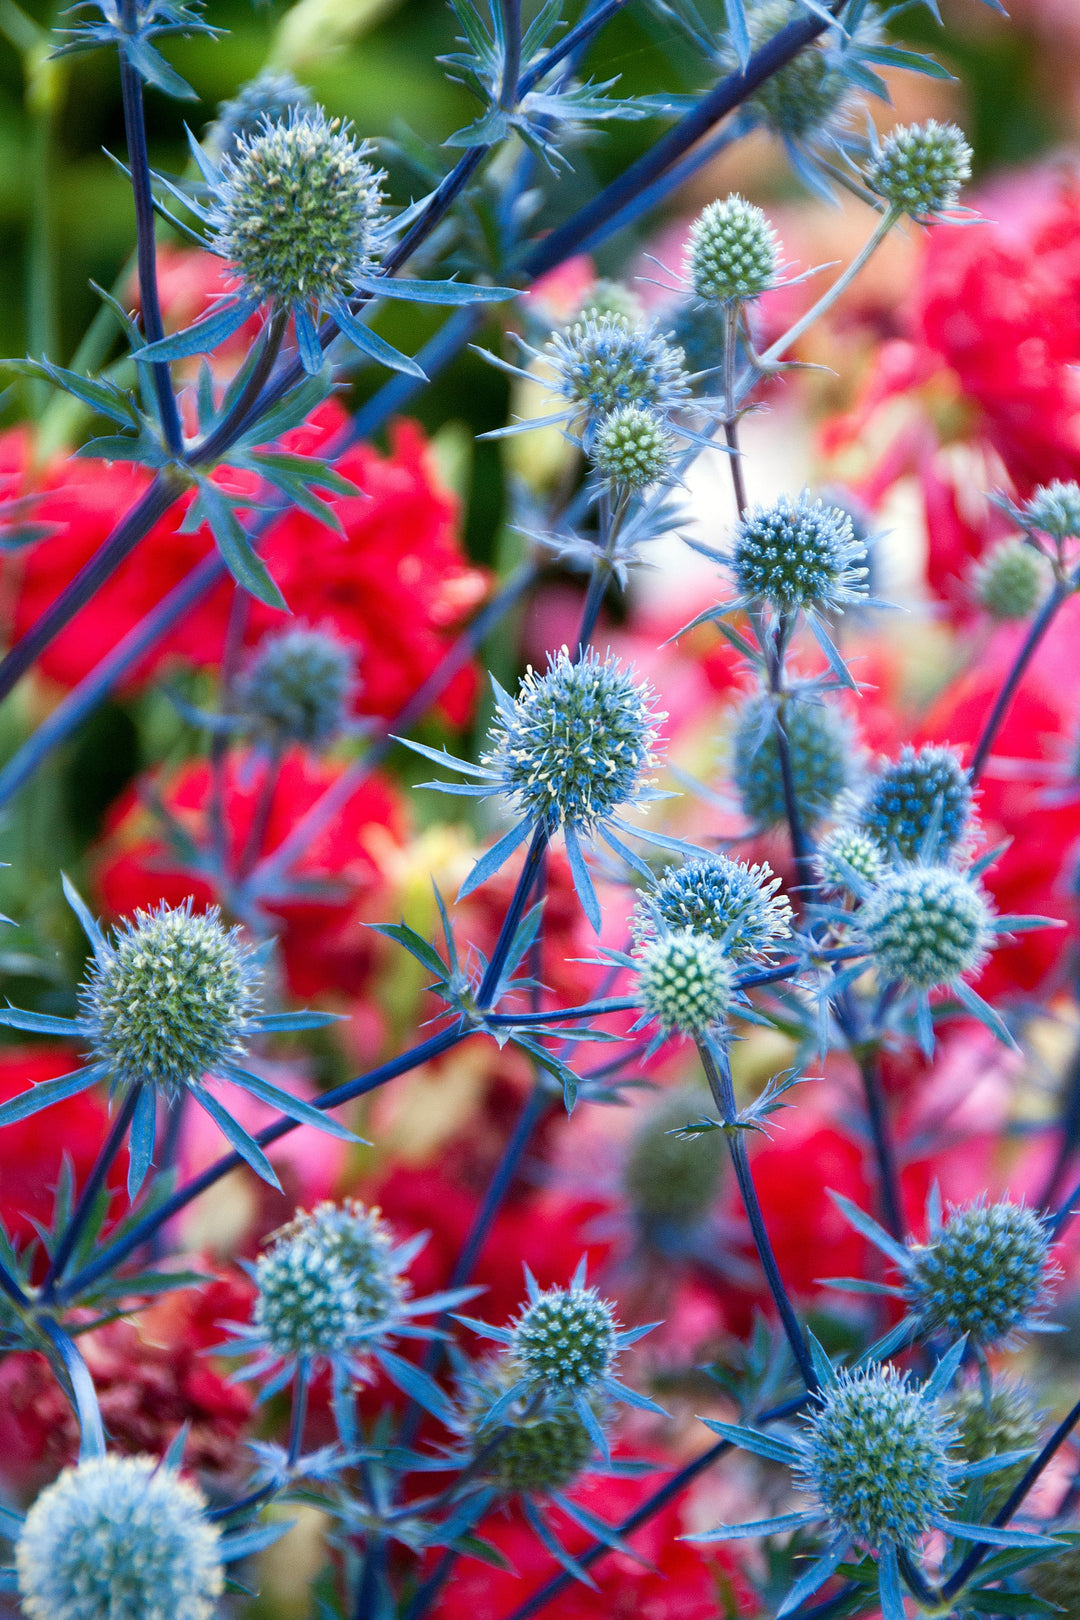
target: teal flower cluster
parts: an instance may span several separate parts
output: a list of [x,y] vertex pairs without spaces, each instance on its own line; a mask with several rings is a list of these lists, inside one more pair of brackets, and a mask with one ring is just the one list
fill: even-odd
[[687,258],[687,273],[695,294],[702,300],[727,304],[757,298],[774,284],[779,268],[778,244],[776,235],[763,211],[736,194],[707,205],[691,226]]
[[969,778],[952,748],[928,744],[917,750],[906,744],[898,760],[882,765],[871,778],[855,817],[861,829],[883,848],[907,861],[941,862],[963,841],[972,808],[972,790]]
[[811,609],[835,612],[865,596],[865,544],[856,538],[850,515],[840,507],[831,506],[805,492],[797,497],[782,496],[768,505],[754,507],[740,522],[735,537],[731,561],[739,605],[760,600],[781,614]]
[[663,931],[646,941],[637,954],[638,990],[645,1015],[655,1019],[664,1033],[680,1033],[698,1040],[722,1021],[731,1004],[735,988],[735,970],[728,952],[710,935],[684,928]]
[[[803,820],[809,824],[826,816],[851,782],[855,761],[855,749],[851,726],[841,710],[829,704],[790,698],[783,705],[783,723],[789,751],[796,803]],[[732,776],[744,813],[753,824],[764,829],[783,823],[786,813],[780,757],[774,722],[776,710],[772,697],[763,692],[749,696],[736,713],[733,741]]]
[[733,960],[766,957],[790,938],[793,913],[788,899],[778,892],[781,883],[767,863],[751,864],[723,855],[707,855],[668,867],[635,907],[631,924],[635,940],[640,943],[655,936],[657,919],[671,930],[688,930],[708,936],[720,944]]
[[279,747],[291,742],[314,746],[326,743],[343,728],[355,677],[355,660],[350,649],[329,632],[301,626],[264,638],[239,683],[238,696],[242,710],[271,744]]

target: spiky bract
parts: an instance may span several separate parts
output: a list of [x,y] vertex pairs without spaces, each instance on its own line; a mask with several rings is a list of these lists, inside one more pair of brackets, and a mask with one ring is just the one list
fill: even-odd
[[980,884],[971,876],[941,865],[917,865],[888,872],[862,907],[858,918],[878,970],[884,979],[901,981],[921,991],[953,983],[980,966],[992,938],[992,913]]
[[691,225],[687,257],[687,273],[697,297],[710,301],[726,303],[757,298],[774,283],[778,270],[778,244],[776,235],[762,209],[733,194],[708,205]]
[[226,929],[216,907],[197,915],[190,900],[180,907],[161,906],[123,921],[102,959],[96,959],[80,992],[83,1022],[89,1033],[92,1059],[105,1068],[113,1084],[149,1082],[171,1098],[182,1088],[242,1054],[261,1003],[261,969],[238,928]]
[[356,667],[352,652],[331,633],[301,626],[264,638],[239,684],[239,699],[244,712],[276,743],[299,742],[310,746],[328,742],[343,726]]
[[884,138],[865,175],[869,186],[888,203],[917,220],[930,219],[956,206],[961,188],[971,175],[971,150],[961,130],[954,124],[931,119],[922,124],[896,127]]
[[851,892],[854,884],[876,885],[886,871],[887,863],[884,851],[874,839],[858,828],[843,824],[830,830],[818,844],[817,859],[818,869],[824,886],[830,891]]
[[955,1339],[966,1334],[973,1344],[988,1346],[1003,1340],[1029,1320],[1046,1298],[1050,1235],[1045,1221],[1030,1208],[1004,1200],[990,1204],[981,1201],[952,1210],[941,1231],[926,1244],[913,1248],[909,1292],[923,1334],[944,1333]]
[[246,297],[274,301],[282,307],[332,303],[350,295],[355,276],[371,269],[375,262],[375,233],[382,211],[381,174],[367,160],[371,148],[355,141],[348,126],[316,109],[292,109],[285,120],[259,129],[237,141],[233,153],[222,158],[220,187],[211,202],[212,249],[236,268]]
[[660,934],[646,942],[638,953],[638,986],[644,1011],[655,1018],[665,1032],[676,1032],[698,1038],[721,1021],[731,1004],[735,980],[733,964],[726,951],[708,935],[686,928]]
[[956,1466],[948,1454],[957,1434],[935,1405],[890,1365],[837,1373],[836,1381],[821,1393],[819,1409],[811,1416],[804,1446],[801,1484],[816,1496],[834,1527],[874,1550],[888,1543],[910,1547],[947,1508],[953,1497]]
[[857,564],[867,555],[865,545],[856,540],[850,515],[841,508],[828,505],[804,492],[795,498],[783,495],[770,504],[753,508],[739,523],[733,548],[732,566],[739,597],[763,601],[783,613],[811,607],[835,610],[863,595],[866,568]]
[[[851,725],[842,711],[833,706],[790,698],[783,705],[783,722],[790,758],[796,804],[804,821],[811,823],[827,814],[850,783],[856,760]],[[774,723],[775,707],[768,695],[760,692],[746,699],[737,712],[733,741],[732,775],[745,815],[758,827],[768,828],[784,822],[786,810],[778,742]]]
[[635,403],[665,414],[685,403],[690,391],[682,352],[650,325],[629,320],[617,313],[582,319],[552,336],[543,353],[554,374],[554,387],[573,407],[572,421],[590,438],[597,422],[625,404]]
[[266,125],[284,121],[295,110],[310,110],[313,106],[313,97],[288,71],[266,69],[240,88],[235,96],[220,104],[217,119],[209,132],[208,143],[219,156],[235,156],[239,141],[249,138]]
[[16,1546],[16,1566],[23,1611],[31,1620],[210,1620],[224,1585],[220,1540],[216,1527],[206,1519],[203,1493],[149,1456],[125,1457],[110,1455],[67,1468],[40,1493],[28,1514]]
[[964,838],[972,805],[971,781],[952,748],[929,744],[917,750],[906,744],[898,760],[882,765],[870,780],[859,810],[858,823],[879,845],[906,860],[943,861]]
[[1049,484],[1039,486],[1022,508],[1023,519],[1027,527],[1060,540],[1080,537],[1080,486],[1076,482],[1055,480]]
[[648,1227],[661,1222],[686,1228],[702,1219],[715,1203],[721,1185],[724,1161],[724,1146],[720,1132],[706,1132],[689,1140],[679,1134],[682,1127],[701,1116],[704,1101],[695,1090],[681,1089],[661,1097],[644,1113],[631,1138],[622,1179],[627,1197],[638,1220]]
[[611,1375],[617,1358],[617,1327],[611,1305],[600,1299],[595,1289],[576,1286],[566,1289],[555,1287],[544,1291],[524,1308],[512,1327],[512,1352],[525,1377],[555,1391],[572,1392],[586,1388]]
[[1008,621],[1028,618],[1036,609],[1045,592],[1047,580],[1046,559],[1031,545],[1017,539],[1007,539],[994,546],[975,568],[972,577],[973,596],[978,604],[996,620]]
[[786,897],[777,893],[781,883],[766,863],[753,865],[722,855],[707,855],[666,869],[655,885],[635,907],[631,926],[635,939],[640,942],[656,935],[656,917],[671,930],[689,929],[717,940],[733,959],[761,957],[775,951],[791,934],[792,909]]
[[502,790],[527,814],[553,830],[565,824],[586,831],[635,795],[654,760],[653,747],[658,735],[656,723],[664,717],[653,710],[653,690],[609,654],[602,662],[592,649],[575,663],[565,648],[550,659],[548,671],[541,675],[530,669],[522,681],[516,701],[508,708],[500,708],[490,734],[491,748],[482,762],[498,776]]
[[661,418],[651,409],[635,404],[629,404],[618,408],[601,421],[591,442],[590,455],[597,473],[605,482],[631,490],[642,489],[660,480],[670,470],[674,443]]

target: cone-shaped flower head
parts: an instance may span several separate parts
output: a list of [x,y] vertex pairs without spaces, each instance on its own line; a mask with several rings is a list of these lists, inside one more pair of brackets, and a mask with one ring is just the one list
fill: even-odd
[[850,515],[841,508],[811,498],[806,492],[796,497],[782,496],[768,505],[753,508],[741,521],[736,532],[731,564],[739,597],[764,602],[781,612],[793,612],[801,608],[836,610],[862,596],[867,569],[859,565],[866,555],[866,545],[856,539]]
[[920,125],[898,126],[885,137],[872,160],[866,175],[868,185],[888,203],[917,220],[930,219],[956,206],[961,188],[971,175],[971,150],[961,130],[954,124],[931,119]]
[[220,1539],[216,1527],[206,1518],[203,1493],[152,1458],[112,1456],[90,1459],[64,1470],[56,1481],[45,1488],[30,1509],[16,1546],[16,1567],[23,1612],[32,1620],[210,1620],[224,1585]]
[[482,763],[496,775],[501,788],[525,814],[553,830],[564,825],[588,831],[622,804],[633,800],[653,762],[658,721],[665,717],[654,710],[652,690],[609,654],[603,661],[592,650],[575,663],[564,647],[542,676],[530,669],[522,681],[516,701],[501,707],[490,735],[492,746]]
[[696,295],[705,300],[727,303],[757,298],[775,282],[779,266],[778,240],[762,209],[733,194],[708,205],[691,225],[687,259],[687,273]]
[[631,1138],[623,1175],[624,1191],[638,1220],[647,1225],[663,1222],[683,1227],[698,1223],[715,1204],[723,1178],[724,1150],[720,1132],[708,1132],[689,1140],[679,1134],[681,1127],[702,1113],[703,1102],[699,1094],[689,1088],[665,1095],[646,1111]]
[[880,974],[887,980],[899,980],[921,991],[952,984],[980,966],[993,937],[992,912],[980,883],[967,874],[939,865],[917,865],[888,872],[859,911],[859,922]]
[[317,745],[330,740],[343,726],[355,675],[355,660],[350,650],[332,634],[307,627],[297,627],[263,639],[241,681],[239,695],[244,712],[275,742]]
[[891,1366],[839,1372],[835,1382],[823,1391],[805,1437],[802,1485],[817,1498],[834,1528],[873,1550],[888,1543],[910,1547],[947,1509],[954,1496],[957,1465],[948,1455],[957,1435],[938,1408]]
[[1022,509],[1023,520],[1029,528],[1046,534],[1057,540],[1080,537],[1080,487],[1077,483],[1054,480],[1048,485],[1038,487]]
[[988,1346],[999,1342],[1035,1318],[1048,1297],[1050,1233],[1042,1217],[1029,1208],[1004,1200],[993,1204],[978,1202],[952,1210],[940,1231],[925,1245],[914,1247],[907,1291],[924,1336],[944,1332],[954,1339],[966,1335],[973,1344]]
[[973,570],[972,586],[975,602],[995,619],[1002,621],[1022,620],[1031,616],[1038,606],[1045,592],[1048,572],[1045,558],[1031,545],[1017,539],[1007,539],[995,545]]
[[[841,793],[849,786],[856,761],[852,729],[843,711],[828,705],[790,699],[784,704],[783,721],[789,750],[796,801],[804,821],[813,822],[828,813]],[[752,695],[742,704],[736,718],[733,742],[732,775],[745,815],[758,827],[767,828],[783,823],[786,812],[779,752],[774,722],[775,708],[766,693]]]
[[576,1286],[566,1289],[555,1287],[544,1291],[524,1308],[512,1327],[512,1354],[526,1378],[557,1392],[582,1391],[612,1375],[618,1353],[618,1329],[611,1304],[600,1299],[595,1288]]
[[898,760],[884,765],[871,777],[858,816],[859,825],[881,846],[907,860],[943,861],[964,838],[972,803],[972,791],[969,777],[951,748],[929,744],[917,750],[906,744]]
[[[949,1418],[958,1428],[961,1453],[967,1462],[975,1463],[1007,1453],[1029,1451],[1037,1445],[1042,1419],[1031,1392],[1023,1384],[995,1379],[988,1404],[979,1384],[968,1385],[959,1392],[950,1405]],[[1024,1458],[984,1479],[983,1488],[988,1511],[992,1515],[1004,1502],[1025,1471],[1029,1459]]]
[[220,104],[217,119],[208,134],[208,143],[219,157],[226,155],[235,156],[238,141],[252,137],[267,125],[286,121],[293,111],[312,110],[314,103],[310,92],[287,71],[267,69],[242,86],[234,97]]
[[224,927],[217,908],[196,915],[189,901],[176,909],[163,904],[151,912],[140,911],[121,925],[105,955],[96,960],[80,992],[83,1022],[89,1033],[93,1061],[104,1066],[113,1085],[146,1081],[173,1098],[184,1085],[197,1083],[205,1073],[242,1055],[261,1004],[261,971],[250,947],[242,943],[240,929]]
[[542,353],[554,373],[553,388],[571,404],[570,421],[590,442],[598,423],[623,405],[636,404],[665,416],[687,401],[690,390],[682,352],[647,323],[631,321],[616,313],[580,320],[553,336]]
[[874,886],[880,881],[887,868],[887,861],[881,846],[867,833],[848,825],[839,825],[826,834],[818,845],[817,862],[823,885],[830,891],[851,892],[853,883]]
[[599,477],[610,485],[631,490],[640,490],[662,479],[671,467],[674,443],[661,418],[650,408],[636,404],[618,407],[600,422],[591,443],[590,458]]
[[638,987],[644,1011],[656,1020],[666,1033],[675,1032],[698,1039],[722,1020],[730,1005],[735,985],[734,967],[728,954],[711,936],[688,929],[661,933],[646,942],[638,952]]
[[326,116],[322,109],[291,109],[285,120],[266,124],[239,140],[221,162],[221,183],[213,199],[210,218],[215,234],[210,247],[234,267],[243,285],[243,295],[261,302],[269,300],[285,308],[308,304],[331,305],[351,295],[355,275],[369,271],[376,261],[376,234],[382,211],[381,173],[369,163],[370,146],[357,143],[348,126]]
[[[808,45],[758,87],[748,103],[768,128],[778,135],[799,141],[843,122],[843,116],[857,92],[849,78],[830,60],[830,52],[819,42]],[[805,14],[796,0],[764,0],[748,9],[747,19],[751,48],[756,51],[790,23]],[[870,8],[866,8],[857,33],[877,37],[881,31]]]
[[[573,1403],[564,1397],[548,1398],[536,1411],[533,1396],[523,1393],[500,1418],[500,1428],[507,1429],[484,1467],[484,1476],[504,1494],[545,1494],[566,1488],[586,1470],[594,1452],[594,1441]],[[482,1446],[491,1433],[480,1426],[485,1412],[521,1375],[521,1369],[510,1357],[499,1357],[470,1379],[460,1426],[474,1445]],[[593,1407],[599,1422],[604,1419],[606,1404],[594,1398]]]
[[636,905],[632,921],[633,936],[640,942],[656,936],[656,917],[671,930],[689,929],[718,941],[732,959],[755,958],[769,954],[791,936],[792,909],[786,897],[777,893],[781,883],[766,862],[754,866],[723,855],[708,855],[666,869],[652,890]]

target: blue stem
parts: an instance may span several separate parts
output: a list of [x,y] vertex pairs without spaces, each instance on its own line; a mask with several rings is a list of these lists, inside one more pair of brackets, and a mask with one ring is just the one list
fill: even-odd
[[110,1170],[122,1148],[142,1090],[141,1082],[130,1087],[74,1209],[71,1219],[52,1257],[42,1288],[42,1299],[47,1302],[53,1299],[58,1284],[92,1211]]
[[[225,1155],[138,1222],[121,1238],[108,1245],[74,1277],[57,1287],[56,1298],[63,1303],[78,1298],[81,1291],[119,1265],[144,1244],[156,1230],[207,1189],[244,1162],[236,1152]],[[324,1094],[313,1105],[323,1112],[368,1093],[451,1049],[470,1033],[454,1025],[370,1072],[345,1083]],[[265,1148],[298,1128],[298,1122],[284,1116],[255,1136],[258,1145]]]

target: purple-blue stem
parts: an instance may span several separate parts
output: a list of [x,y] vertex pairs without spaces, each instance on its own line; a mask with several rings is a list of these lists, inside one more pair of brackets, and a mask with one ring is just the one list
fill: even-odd
[[1065,582],[1057,582],[1030,626],[1018,651],[977,742],[969,769],[969,775],[973,785],[978,782],[989,757],[995,741],[1022,680],[1041,642],[1062,604],[1076,590],[1076,579]]
[[129,1088],[75,1207],[70,1220],[53,1254],[42,1287],[42,1300],[50,1303],[55,1296],[57,1287],[111,1169],[122,1148],[142,1090],[142,1082]]

